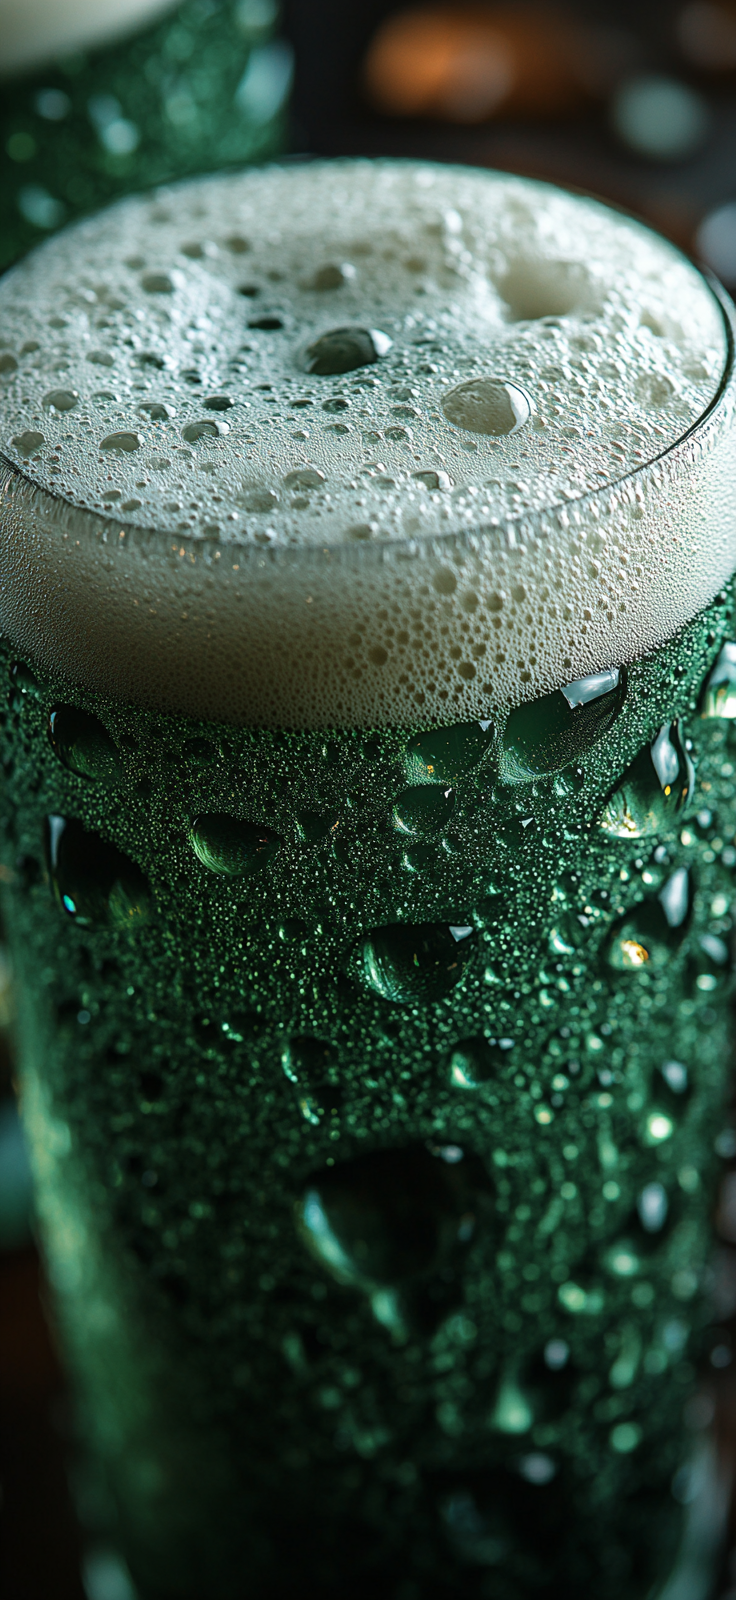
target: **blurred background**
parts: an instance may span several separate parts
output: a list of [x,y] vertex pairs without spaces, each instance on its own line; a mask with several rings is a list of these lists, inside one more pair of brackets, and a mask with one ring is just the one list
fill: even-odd
[[[736,289],[736,0],[579,0],[575,3],[396,4],[386,0],[225,0],[0,0],[0,269],[69,221],[122,193],[193,173],[281,154],[414,156],[500,168],[584,189],[642,216]],[[12,1048],[12,976],[0,941],[0,1594],[9,1600],[136,1600],[126,1571],[109,1540],[109,1512],[75,1442],[73,1414],[57,1359],[42,1268],[34,1245],[31,1182],[14,1098]],[[736,1323],[736,1110],[730,1109],[717,1143],[725,1170],[714,1218],[714,1251],[710,1272],[713,1324],[697,1396],[689,1404],[687,1421],[696,1433],[713,1423],[732,1460],[736,1454],[736,1384],[732,1362]],[[736,1600],[736,1549],[725,1562],[717,1600]],[[14,365],[0,334],[0,380]]]

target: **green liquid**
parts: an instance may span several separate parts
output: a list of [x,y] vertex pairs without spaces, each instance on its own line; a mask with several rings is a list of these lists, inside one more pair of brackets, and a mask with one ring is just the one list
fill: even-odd
[[382,1592],[404,1599],[649,1596],[676,1561],[684,1514],[671,1488],[694,1449],[683,1419],[708,1314],[701,1292],[730,1042],[728,957],[736,848],[736,752],[726,671],[703,699],[703,686],[734,624],[729,590],[663,649],[632,666],[606,694],[571,710],[559,694],[499,726],[423,731],[262,732],[164,717],[38,679],[4,650],[11,702],[3,726],[5,904],[18,981],[24,1110],[35,1154],[40,1210],[61,1325],[90,1440],[110,1479],[125,1553],[145,1600]]

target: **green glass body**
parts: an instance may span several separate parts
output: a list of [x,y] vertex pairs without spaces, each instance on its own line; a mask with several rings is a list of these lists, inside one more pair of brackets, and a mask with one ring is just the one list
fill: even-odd
[[0,123],[0,270],[59,227],[125,194],[227,166],[268,159],[283,149],[290,66],[288,47],[270,39],[278,8],[271,0],[188,0],[133,34],[66,57],[3,83]]
[[694,1448],[682,1414],[693,1388],[707,1314],[702,1288],[730,1042],[728,960],[736,849],[736,706],[733,595],[726,590],[669,645],[633,664],[591,702],[571,708],[559,693],[498,723],[439,730],[272,732],[190,722],[85,694],[3,651],[8,694],[2,727],[4,903],[18,981],[18,1037],[24,1111],[34,1152],[41,1219],[61,1328],[88,1436],[108,1476],[119,1515],[117,1533],[145,1600],[219,1600],[304,1593],[429,1597],[650,1596],[676,1565],[685,1516],[677,1490]]

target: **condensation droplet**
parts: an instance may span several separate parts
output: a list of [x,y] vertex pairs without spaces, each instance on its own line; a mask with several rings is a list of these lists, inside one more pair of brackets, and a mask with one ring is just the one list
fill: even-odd
[[517,384],[490,377],[469,379],[453,388],[443,396],[441,403],[444,415],[451,424],[463,430],[483,435],[499,437],[515,434],[528,421],[532,411],[531,400]]
[[625,839],[653,835],[663,830],[691,801],[694,784],[694,772],[691,760],[683,744],[677,721],[663,726],[652,743],[636,757],[611,795],[600,818],[600,827],[611,836]]
[[141,285],[145,292],[151,294],[168,294],[173,293],[175,285],[170,275],[164,272],[150,271],[141,274]]
[[51,390],[43,396],[43,406],[61,412],[69,411],[77,405],[79,398],[78,391],[60,388]]
[[189,443],[196,443],[203,439],[210,439],[219,437],[222,433],[227,431],[227,425],[206,419],[201,419],[185,425],[181,430],[183,439]]
[[455,804],[454,790],[428,785],[406,788],[396,799],[393,809],[393,824],[397,832],[413,837],[441,832],[451,817]]
[[478,766],[493,742],[494,728],[490,721],[481,721],[435,729],[414,736],[406,743],[404,759],[407,777],[414,783],[454,785],[459,779]]
[[163,402],[150,401],[141,403],[138,408],[139,412],[147,415],[153,421],[164,421],[174,416],[174,408]]
[[353,952],[348,971],[358,983],[383,999],[402,1004],[440,999],[461,982],[468,968],[475,944],[474,929],[462,926],[453,928],[443,924],[394,924],[375,929],[361,940]]
[[20,434],[13,436],[11,442],[19,454],[26,460],[30,457],[45,443],[45,436],[40,432],[33,430],[26,430]]
[[194,821],[190,830],[190,841],[197,857],[203,865],[215,873],[233,876],[246,876],[266,865],[278,850],[282,842],[278,834],[266,826],[248,822],[226,814],[201,815]]
[[122,775],[122,765],[119,752],[101,721],[95,716],[68,705],[57,705],[50,710],[48,722],[48,737],[55,754],[67,769],[79,776],[108,786],[117,783]]
[[481,1195],[490,1188],[479,1163],[471,1158],[450,1163],[420,1144],[397,1149],[375,1151],[327,1169],[313,1178],[297,1208],[298,1229],[311,1254],[333,1277],[368,1294],[383,1286],[415,1289],[461,1258],[474,1233]]
[[392,343],[388,336],[378,330],[370,330],[354,326],[348,326],[327,331],[311,342],[303,352],[300,361],[303,370],[322,376],[339,375],[374,363],[387,353]]
[[714,667],[706,681],[701,707],[701,716],[707,718],[736,719],[736,641],[727,641],[723,646]]
[[482,1034],[461,1040],[453,1047],[449,1065],[449,1081],[453,1087],[465,1089],[476,1089],[497,1078],[500,1072],[509,1065],[514,1041],[506,1038],[498,1044],[493,1045]]
[[316,271],[306,286],[319,292],[323,292],[338,289],[353,281],[356,276],[356,268],[347,262],[338,264],[326,264]]
[[146,920],[149,911],[150,889],[146,879],[137,864],[96,832],[85,829],[79,821],[52,814],[46,820],[46,855],[48,870],[58,903],[67,914],[83,926],[104,925],[133,930]]
[[510,713],[502,736],[501,773],[506,782],[518,783],[559,771],[585,755],[610,729],[623,708],[626,692],[626,672],[615,668],[573,683],[558,691],[518,707]]
[[125,431],[118,431],[105,436],[100,442],[99,449],[106,452],[133,453],[141,448],[141,439],[137,433]]

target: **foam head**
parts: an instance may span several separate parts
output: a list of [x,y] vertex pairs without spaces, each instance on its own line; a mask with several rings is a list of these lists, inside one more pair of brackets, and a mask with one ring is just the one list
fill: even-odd
[[209,178],[122,202],[51,240],[2,281],[1,446],[7,461],[0,553],[2,625],[17,647],[88,686],[158,707],[238,721],[293,726],[411,724],[472,719],[626,661],[662,642],[709,600],[736,564],[735,483],[728,313],[696,269],[672,246],[630,218],[543,184],[492,173],[411,163],[349,161],[286,166]]

